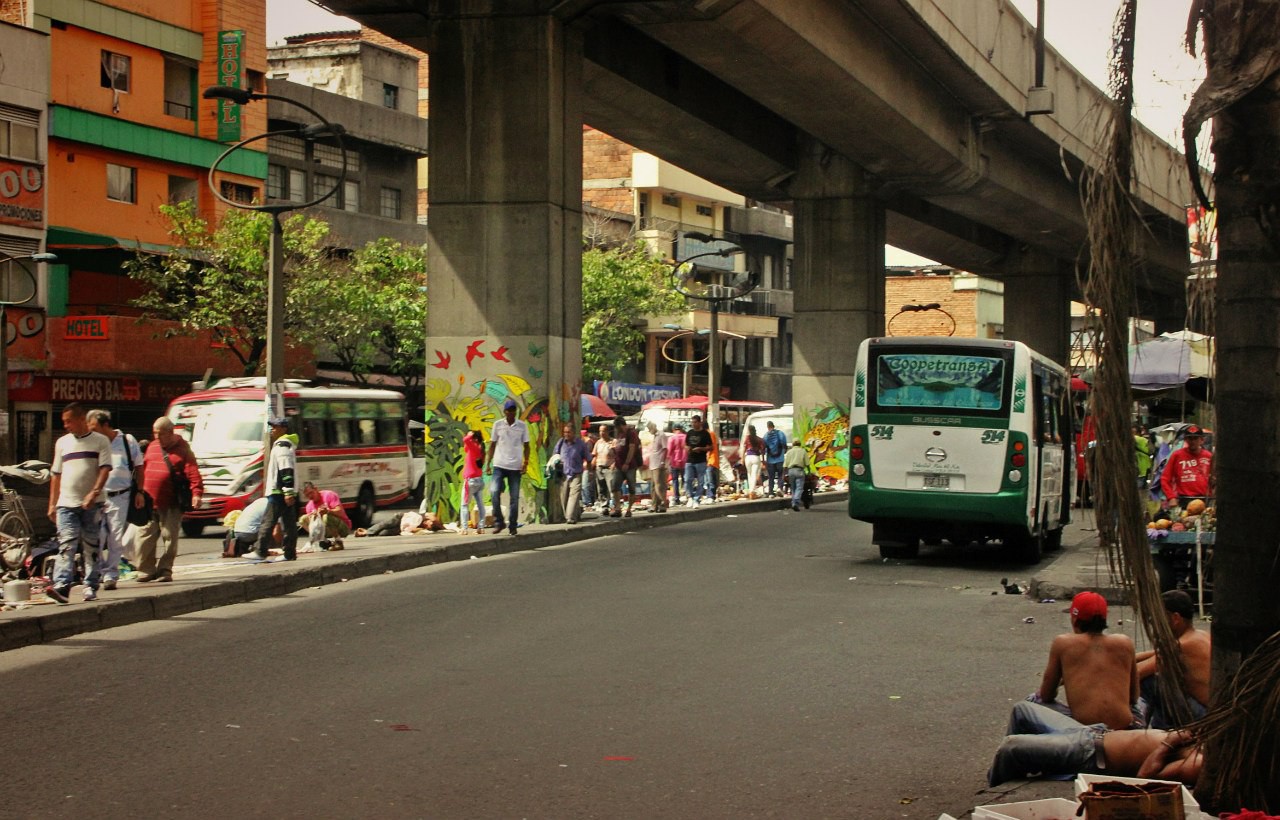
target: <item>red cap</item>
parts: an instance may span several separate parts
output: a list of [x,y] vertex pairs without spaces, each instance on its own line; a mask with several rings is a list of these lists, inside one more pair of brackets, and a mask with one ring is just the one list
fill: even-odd
[[1096,617],[1107,618],[1107,604],[1105,598],[1096,592],[1086,591],[1078,594],[1073,598],[1071,609],[1072,618],[1076,620],[1089,620]]

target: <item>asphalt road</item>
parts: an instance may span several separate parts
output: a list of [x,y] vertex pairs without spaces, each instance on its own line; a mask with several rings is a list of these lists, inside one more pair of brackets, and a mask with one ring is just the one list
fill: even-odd
[[1063,607],[1001,593],[999,578],[1025,581],[1031,569],[1004,563],[998,552],[935,552],[920,562],[883,562],[868,542],[869,529],[848,520],[842,506],[728,517],[390,575],[0,653],[0,685],[7,694],[8,785],[0,816],[571,818],[936,818],[943,811],[962,817],[976,804],[1071,794],[1065,782],[986,792],[984,775],[1012,702],[1035,688],[1051,636],[1067,627]]

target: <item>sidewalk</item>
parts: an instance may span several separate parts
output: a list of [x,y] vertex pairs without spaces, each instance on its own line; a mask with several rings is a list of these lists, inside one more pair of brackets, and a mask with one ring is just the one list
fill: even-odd
[[1090,590],[1100,593],[1113,606],[1127,603],[1127,592],[1112,575],[1106,551],[1100,544],[1096,524],[1095,512],[1091,509],[1074,509],[1072,523],[1065,528],[1063,536],[1063,549],[1058,553],[1049,555],[1053,560],[1032,572],[1028,593],[1032,598],[1040,600],[1051,598],[1068,601],[1081,591]]
[[[679,507],[665,513],[635,512],[631,518],[591,517],[576,525],[523,525],[518,536],[503,534],[464,535],[448,531],[422,535],[345,539],[345,550],[299,554],[297,562],[286,562],[278,558],[262,563],[220,558],[221,542],[210,541],[210,554],[175,565],[173,582],[144,584],[123,580],[118,590],[102,591],[97,602],[80,602],[81,587],[73,587],[70,605],[60,605],[41,595],[33,595],[31,602],[0,611],[0,651],[62,639],[73,635],[174,616],[257,599],[286,595],[301,589],[450,562],[559,545],[614,534],[724,516],[779,511],[790,505],[778,498],[728,501],[693,509]],[[847,491],[817,493],[815,505],[846,501]]]

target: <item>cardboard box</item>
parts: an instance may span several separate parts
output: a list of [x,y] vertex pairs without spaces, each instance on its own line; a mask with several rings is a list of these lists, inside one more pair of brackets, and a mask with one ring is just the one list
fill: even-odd
[[[1075,793],[1077,798],[1090,788],[1091,784],[1098,782],[1117,782],[1131,784],[1160,783],[1171,783],[1175,781],[1114,776],[1101,774],[1079,774],[1075,781]],[[1200,820],[1204,815],[1200,810],[1199,805],[1190,791],[1185,786],[1181,786],[1182,801],[1184,813],[1186,820]]]
[[973,820],[1074,820],[1079,804],[1075,801],[1059,798],[1049,798],[1038,800],[1004,804],[993,804],[976,807],[972,816]]

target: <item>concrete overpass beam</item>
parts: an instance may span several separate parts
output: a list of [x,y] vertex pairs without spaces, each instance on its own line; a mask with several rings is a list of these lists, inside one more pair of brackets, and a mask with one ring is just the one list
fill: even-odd
[[1004,338],[1022,342],[1064,366],[1069,366],[1071,321],[1070,306],[1074,291],[1074,274],[1072,264],[1029,253],[1004,278]]
[[847,454],[843,449],[858,344],[865,338],[884,333],[884,251],[886,218],[883,205],[873,197],[862,169],[817,141],[809,138],[803,139],[798,173],[791,186],[795,212],[793,401],[796,408],[796,435],[806,439],[816,466],[829,476],[847,477]]
[[[531,465],[539,476],[558,421],[574,416],[581,377],[581,43],[578,35],[549,14],[521,16],[453,16],[436,21],[430,64],[432,84],[428,341],[427,394],[429,432],[439,442],[455,442],[460,426],[487,425],[500,416],[507,397],[518,401],[520,418],[531,418]],[[532,471],[524,478],[524,521],[537,502]],[[451,489],[428,503],[451,511],[458,494]],[[449,475],[426,479],[430,487],[457,481]],[[451,465],[452,457],[428,461]]]

